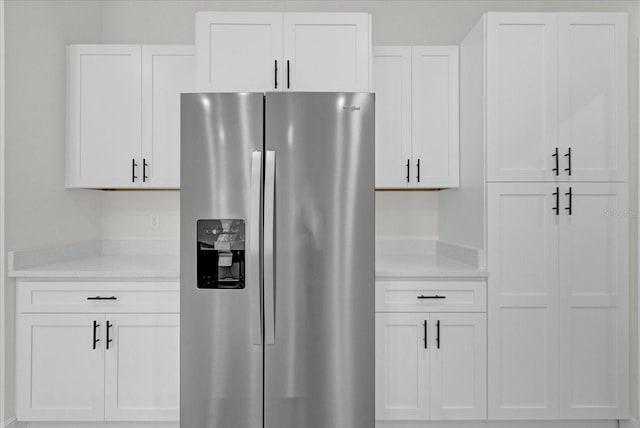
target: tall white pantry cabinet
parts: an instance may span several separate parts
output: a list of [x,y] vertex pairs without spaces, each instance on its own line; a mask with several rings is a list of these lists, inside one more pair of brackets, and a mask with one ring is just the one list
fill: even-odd
[[[628,48],[627,15],[619,13],[487,13],[460,46],[461,80],[461,189],[442,192],[440,202],[440,238],[485,250],[488,279],[488,419],[624,419],[629,416],[628,271],[628,186],[627,182],[628,142]],[[460,226],[461,214],[473,219]]]

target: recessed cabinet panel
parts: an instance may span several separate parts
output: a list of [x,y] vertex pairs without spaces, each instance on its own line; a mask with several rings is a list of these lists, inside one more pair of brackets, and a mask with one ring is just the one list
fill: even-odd
[[429,353],[425,346],[425,331],[424,324],[428,319],[428,313],[423,316],[417,314],[376,314],[376,420],[423,420],[429,418]]
[[560,256],[559,261],[560,287],[560,336],[571,339],[560,343],[561,384],[561,416],[568,419],[585,418],[611,418],[624,417],[629,412],[627,391],[629,386],[628,363],[628,301],[624,296],[628,296],[628,212],[627,199],[628,185],[621,183],[575,183],[565,186],[565,211],[560,230]]
[[18,324],[16,389],[17,395],[16,414],[19,420],[76,420],[97,421],[104,419],[104,378],[103,341],[94,342],[94,328],[99,335],[104,329],[103,314],[30,314],[22,316]]
[[486,330],[486,314],[452,314],[431,314],[431,322],[432,336],[436,339],[431,358],[431,420],[482,419],[486,418],[486,342],[485,338]]
[[458,146],[459,133],[458,122],[458,47],[412,47],[412,54],[412,152],[414,187],[457,187],[459,183],[458,163]]
[[193,46],[163,45],[72,45],[68,49],[68,67],[67,188],[123,189],[138,188],[179,188],[179,132],[180,128],[179,99],[180,92],[192,90],[195,70]]
[[558,350],[558,217],[556,213],[556,185],[537,183],[490,183],[488,187],[488,268],[492,274],[489,279],[488,331],[489,349],[489,417],[493,419],[552,419],[558,417],[558,362],[556,357]]
[[549,353],[552,343],[548,332],[555,327],[548,319],[554,315],[548,309],[532,307],[511,307],[503,306],[495,316],[499,330],[490,332],[490,342],[498,351],[498,355],[491,353],[489,357],[491,374],[490,383],[491,397],[494,402],[490,411],[490,418],[501,419],[509,419],[510,411],[519,413],[525,411],[533,418],[556,418],[554,402],[556,390],[555,385],[557,381],[553,374],[557,372],[553,359]]
[[179,420],[179,314],[107,314],[106,318],[110,332],[109,337],[112,341],[105,353],[106,389],[105,416],[107,420],[137,420],[141,421],[160,420]]
[[77,187],[105,187],[106,182],[111,187],[137,187],[132,178],[132,161],[138,157],[141,131],[141,47],[132,45],[83,45],[69,47],[69,98],[68,129],[70,142],[69,151],[69,161],[74,172],[68,179],[70,185]]
[[605,17],[579,13],[559,15],[560,133],[561,147],[565,153],[571,148],[571,175],[566,178],[572,181],[600,181],[605,180],[622,181],[627,179],[628,154],[627,150],[628,118],[626,113],[628,109],[627,78],[628,69],[626,45],[628,39],[625,14],[609,14]]
[[285,13],[283,30],[284,50],[284,67],[288,67],[287,75],[288,89],[299,91],[317,91],[323,88],[334,91],[364,92],[369,90],[369,17],[365,14],[325,13]]
[[281,62],[282,56],[282,14],[272,13],[198,12],[196,16],[197,82],[197,91],[256,92],[280,90],[284,66]]
[[142,145],[142,186],[150,188],[180,188],[180,93],[193,91],[195,74],[195,50],[193,46],[143,46],[142,54],[143,92]]
[[557,71],[558,64],[557,51],[557,18],[552,14],[497,14],[488,14],[487,71],[487,176],[489,181],[542,181],[551,179],[555,159],[552,155],[558,144]]
[[505,185],[495,192],[491,192],[490,222],[492,227],[490,241],[495,240],[497,249],[500,253],[494,259],[500,268],[495,273],[499,287],[497,291],[503,296],[545,296],[555,288],[557,282],[552,279],[556,273],[550,270],[549,261],[557,257],[558,252],[557,248],[558,220],[552,216],[555,204],[554,187],[532,184],[531,186]]
[[[569,319],[568,331],[570,339],[570,349],[566,349],[568,358],[567,371],[564,376],[567,381],[567,403],[566,416],[573,416],[586,417],[591,414],[595,417],[608,417],[615,418],[620,404],[620,388],[618,374],[619,370],[618,363],[617,342],[619,329],[616,307],[602,307],[598,308],[582,307],[571,308]],[[594,408],[598,408],[597,412],[593,412]]]
[[427,189],[455,188],[459,186],[459,71],[457,46],[379,46],[374,48],[374,90],[376,94],[376,189],[422,188]]
[[374,47],[373,72],[373,85],[376,96],[375,123],[376,153],[375,188],[405,188],[409,186],[411,162],[411,57],[411,47],[405,46],[390,47],[384,46]]

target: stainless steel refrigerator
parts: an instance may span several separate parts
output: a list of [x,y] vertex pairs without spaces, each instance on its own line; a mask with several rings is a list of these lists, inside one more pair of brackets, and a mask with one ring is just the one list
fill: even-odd
[[194,93],[181,96],[181,428],[374,428],[374,95],[366,93]]

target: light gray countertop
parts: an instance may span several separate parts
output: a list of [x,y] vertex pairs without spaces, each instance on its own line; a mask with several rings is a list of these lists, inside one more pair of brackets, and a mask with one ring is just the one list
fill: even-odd
[[[179,245],[177,241],[93,241],[84,243],[65,245],[36,250],[29,250],[9,252],[9,276],[21,278],[60,279],[138,279],[179,280]],[[376,279],[403,278],[476,277],[487,277],[487,272],[477,267],[478,256],[471,250],[424,240],[407,241],[397,240],[376,242]]]

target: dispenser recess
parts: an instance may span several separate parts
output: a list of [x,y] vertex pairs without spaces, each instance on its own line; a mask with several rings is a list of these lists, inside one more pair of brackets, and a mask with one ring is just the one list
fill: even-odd
[[241,219],[199,219],[197,223],[197,287],[204,289],[243,289],[245,285],[245,222]]

